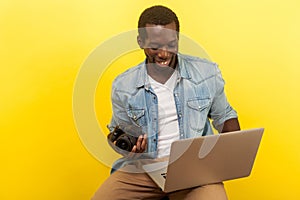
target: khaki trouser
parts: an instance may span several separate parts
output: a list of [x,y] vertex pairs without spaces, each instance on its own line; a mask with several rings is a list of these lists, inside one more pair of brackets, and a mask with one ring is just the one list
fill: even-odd
[[194,188],[190,189],[187,189],[170,193],[164,193],[152,180],[146,173],[134,173],[129,170],[118,170],[111,175],[101,186],[95,194],[91,200],[124,200],[153,199],[161,199],[166,196],[168,196],[170,200],[184,200],[182,199],[191,200],[227,200],[227,198],[223,183],[212,184]]

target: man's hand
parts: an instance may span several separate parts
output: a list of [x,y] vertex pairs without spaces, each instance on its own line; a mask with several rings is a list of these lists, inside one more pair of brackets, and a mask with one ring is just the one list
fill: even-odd
[[133,147],[131,152],[134,153],[143,153],[147,148],[147,136],[145,133],[144,135],[140,135],[137,140],[136,145],[133,146],[135,147]]
[[[132,152],[130,152],[123,150],[120,151],[120,149],[117,151],[124,156],[132,158],[136,158],[140,156],[145,150],[146,152],[147,146],[147,135],[145,134],[139,136],[136,143],[133,147],[131,151]],[[113,145],[116,145],[116,141],[115,142],[114,140]]]
[[145,133],[144,135],[140,135],[137,140],[136,144],[132,149],[132,150],[126,157],[134,159],[139,158],[142,154],[147,148],[147,136]]

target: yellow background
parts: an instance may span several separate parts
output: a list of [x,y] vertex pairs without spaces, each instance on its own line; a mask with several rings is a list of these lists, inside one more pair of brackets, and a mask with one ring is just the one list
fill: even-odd
[[[300,199],[299,181],[300,175],[299,125],[300,101],[300,60],[298,55],[300,43],[300,4],[298,0],[257,0],[247,1],[235,0],[219,1],[215,0],[165,1],[133,0],[113,0],[109,1],[91,0],[40,1],[2,0],[0,4],[0,119],[0,200],[26,199],[61,200],[88,199],[109,174],[109,168],[93,157],[85,148],[79,138],[73,118],[72,103],[72,94],[75,81],[81,65],[93,49],[104,41],[116,34],[136,28],[138,17],[141,11],[150,5],[163,4],[172,8],[180,18],[182,34],[188,35],[204,47],[212,59],[219,64],[226,82],[226,92],[231,103],[238,112],[242,128],[265,127],[265,132],[251,177],[225,182],[229,198],[234,200],[271,199]],[[106,112],[106,116],[99,119],[101,126],[108,123],[110,107],[100,110],[103,106],[96,104],[98,116]],[[130,62],[137,63],[142,54],[131,56],[133,60],[119,59],[112,66]],[[110,75],[103,84],[107,90],[114,75]],[[102,89],[99,85],[96,97]]]

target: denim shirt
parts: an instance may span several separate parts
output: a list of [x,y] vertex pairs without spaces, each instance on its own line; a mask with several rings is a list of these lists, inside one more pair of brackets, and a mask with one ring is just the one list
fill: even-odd
[[[212,121],[212,125],[220,132],[218,129],[226,120],[238,117],[235,111],[229,104],[224,92],[224,81],[218,66],[214,63],[207,60],[181,54],[178,53],[178,76],[176,85],[173,91],[177,114],[179,129],[179,135],[180,139],[190,138],[213,134],[210,120]],[[142,132],[147,134],[148,140],[147,150],[144,154],[148,157],[152,158],[156,158],[157,154],[158,128],[158,104],[157,97],[154,92],[149,83],[145,61],[135,67],[131,68],[120,75],[114,80],[112,88],[112,98],[113,114],[111,122],[109,126],[110,131],[119,124],[124,124],[136,127],[142,130]],[[125,158],[121,159],[114,164],[113,168],[116,169],[123,166],[130,161]]]

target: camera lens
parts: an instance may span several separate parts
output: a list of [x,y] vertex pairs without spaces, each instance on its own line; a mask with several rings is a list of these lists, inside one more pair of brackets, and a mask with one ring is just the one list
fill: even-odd
[[127,151],[131,151],[133,147],[136,143],[136,138],[127,134],[124,134],[120,136],[116,141],[116,146],[117,146],[122,149]]
[[116,142],[115,145],[121,149],[130,152],[137,141],[137,137],[135,137],[127,133],[126,133],[121,129],[120,129],[118,125],[108,136],[108,138],[112,143],[115,142]]
[[116,142],[116,146],[117,146],[122,149],[127,151],[131,151],[133,147],[133,146],[131,142],[127,136],[126,135],[122,135],[124,136],[119,137]]
[[122,149],[127,151],[131,151],[132,148],[129,148],[130,144],[126,143],[128,142],[123,140],[118,140],[116,144],[116,146],[117,146]]

